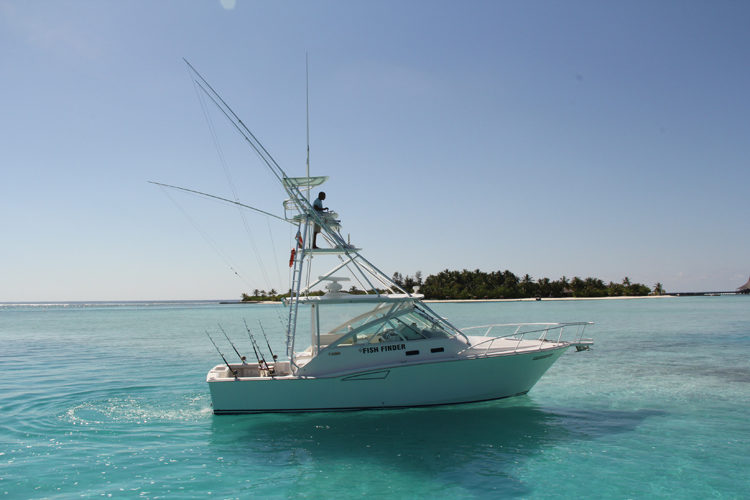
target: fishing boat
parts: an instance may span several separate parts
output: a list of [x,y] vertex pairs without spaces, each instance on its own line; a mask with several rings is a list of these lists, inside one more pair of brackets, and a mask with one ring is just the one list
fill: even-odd
[[[589,322],[493,324],[460,329],[425,303],[423,295],[403,288],[364,256],[362,251],[342,236],[340,219],[336,213],[321,209],[309,201],[312,189],[320,187],[328,177],[308,175],[301,177],[289,177],[247,127],[200,74],[189,63],[197,85],[223,113],[266,164],[285,191],[282,217],[232,200],[207,195],[269,215],[296,227],[289,261],[291,281],[285,304],[286,360],[257,356],[257,362],[229,363],[223,355],[224,362],[211,368],[207,375],[214,414],[351,410],[415,407],[481,402],[526,394],[567,349],[588,350],[593,341],[582,336]],[[324,259],[330,263],[322,273],[310,273],[314,258],[317,267]],[[356,283],[356,294],[344,291],[342,282]],[[256,353],[261,347],[252,339]],[[319,246],[313,245],[315,232]]]

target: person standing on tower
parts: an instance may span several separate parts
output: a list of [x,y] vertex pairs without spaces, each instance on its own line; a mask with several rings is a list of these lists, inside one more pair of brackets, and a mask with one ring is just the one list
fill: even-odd
[[[318,196],[313,203],[313,208],[318,212],[323,212],[328,210],[328,208],[323,206],[323,202],[326,198],[326,193],[321,191]],[[321,230],[320,226],[315,222],[313,232],[313,244],[312,248],[317,249],[318,247],[316,243],[318,234]]]

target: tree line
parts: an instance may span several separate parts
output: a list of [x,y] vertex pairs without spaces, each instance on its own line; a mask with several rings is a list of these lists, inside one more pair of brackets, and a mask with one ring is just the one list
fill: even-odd
[[[570,279],[564,276],[554,281],[546,277],[534,280],[528,273],[520,277],[508,270],[503,271],[485,272],[478,270],[452,271],[447,269],[423,279],[422,273],[418,271],[412,276],[405,276],[398,272],[393,273],[392,280],[401,287],[412,294],[417,286],[426,299],[439,300],[462,299],[467,300],[533,298],[645,296],[650,294],[661,295],[665,293],[661,283],[656,283],[653,289],[643,284],[631,282],[627,276],[619,283],[612,282],[606,283],[601,279],[590,277],[584,278],[574,277]],[[252,295],[243,293],[242,301],[280,300],[290,294],[279,294],[273,289],[269,292],[255,289]],[[365,293],[352,286],[348,293]],[[318,296],[324,292],[312,292]]]
[[664,293],[662,285],[657,283],[653,290],[646,285],[632,282],[627,276],[619,283],[612,282],[606,283],[601,279],[590,277],[585,278],[575,277],[571,279],[564,276],[556,280],[544,277],[534,280],[528,273],[520,277],[508,270],[503,271],[485,272],[478,270],[452,271],[447,269],[434,275],[430,275],[422,282],[420,272],[413,277],[403,277],[398,273],[394,273],[394,281],[409,291],[413,291],[413,286],[420,286],[420,293],[424,294],[426,299],[444,300],[449,299],[494,299],[584,297],[631,296],[641,296]]

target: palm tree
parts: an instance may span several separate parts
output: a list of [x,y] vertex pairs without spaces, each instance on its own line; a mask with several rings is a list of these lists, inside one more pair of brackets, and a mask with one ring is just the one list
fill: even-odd
[[542,278],[538,280],[539,292],[539,296],[549,297],[551,294],[551,286],[549,278]]
[[654,295],[663,295],[665,292],[661,283],[659,282],[657,282],[654,286],[653,291]]
[[577,297],[581,296],[586,283],[577,276],[572,279],[570,283],[570,287],[573,292],[573,296]]
[[525,274],[522,279],[520,284],[521,286],[522,294],[526,297],[531,297],[534,293],[534,287],[533,278],[529,274]]
[[403,287],[403,276],[398,272],[394,272],[394,273],[392,277],[392,281],[396,284],[401,287]]
[[561,293],[564,297],[565,296],[571,293],[570,287],[570,283],[568,279],[564,274],[560,279],[559,281],[561,286]]

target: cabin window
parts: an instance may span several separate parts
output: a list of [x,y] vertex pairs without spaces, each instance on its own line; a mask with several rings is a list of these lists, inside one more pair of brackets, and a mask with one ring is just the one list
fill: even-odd
[[405,322],[397,317],[396,321],[398,324],[398,330],[401,335],[407,340],[420,340],[426,338],[423,334],[421,329],[414,320],[409,323]]
[[405,340],[398,332],[392,329],[388,329],[382,332],[371,336],[369,340],[370,343],[395,342],[401,342]]

